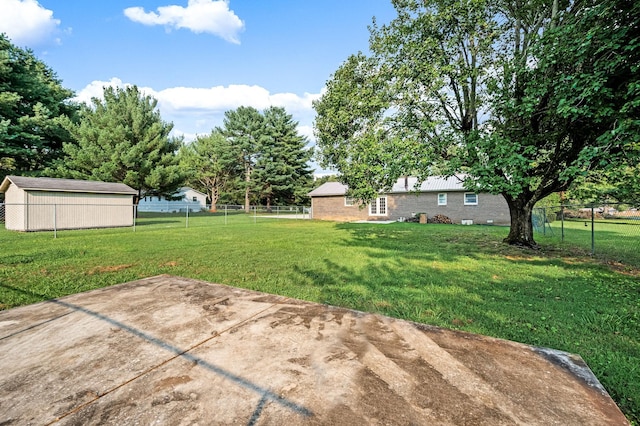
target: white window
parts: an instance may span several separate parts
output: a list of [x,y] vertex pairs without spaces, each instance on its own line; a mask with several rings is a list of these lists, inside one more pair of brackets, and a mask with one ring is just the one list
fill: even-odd
[[380,197],[375,200],[369,205],[369,214],[372,216],[387,216],[387,197]]
[[478,205],[478,197],[476,193],[465,193],[464,196],[464,205]]
[[447,205],[447,194],[445,193],[439,193],[438,196],[438,204],[439,206],[443,206]]
[[353,206],[355,205],[355,201],[354,198],[350,197],[345,197],[345,201],[344,205],[347,206]]

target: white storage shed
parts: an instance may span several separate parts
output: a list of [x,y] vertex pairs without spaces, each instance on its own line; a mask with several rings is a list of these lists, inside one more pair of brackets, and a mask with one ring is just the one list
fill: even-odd
[[77,229],[134,226],[134,197],[139,193],[125,184],[93,181],[39,177],[7,176],[0,185],[0,192],[5,192],[5,226],[7,230],[26,231],[38,231],[59,229]]

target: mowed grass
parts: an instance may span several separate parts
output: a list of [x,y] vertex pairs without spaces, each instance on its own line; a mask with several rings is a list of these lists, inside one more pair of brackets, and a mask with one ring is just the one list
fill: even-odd
[[533,251],[510,247],[500,243],[509,230],[499,227],[403,224],[348,224],[287,220],[230,220],[226,226],[222,216],[193,218],[188,229],[180,218],[142,221],[135,232],[129,229],[61,231],[55,240],[51,233],[19,233],[0,230],[0,302],[4,309],[159,274],[172,274],[340,306],[562,350],[581,355],[630,420],[640,425],[640,253],[626,247],[639,239],[618,239],[617,245],[627,263],[608,264],[574,243],[539,237],[543,250]]
[[[625,265],[640,266],[640,218],[634,220],[628,219],[598,220],[594,221],[594,253],[596,258],[613,262],[619,262]],[[592,247],[592,241],[591,220],[564,220],[564,245],[573,247],[583,253],[590,254]],[[545,234],[536,235],[536,241],[552,245],[559,243],[562,239],[562,222],[557,220],[551,224],[551,230],[547,229]]]

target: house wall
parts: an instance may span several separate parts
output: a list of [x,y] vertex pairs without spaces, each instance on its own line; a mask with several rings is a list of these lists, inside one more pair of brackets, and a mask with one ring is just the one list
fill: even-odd
[[361,208],[357,205],[351,206],[345,206],[345,196],[327,196],[325,197],[312,197],[312,219],[339,221],[348,221],[365,220],[369,219],[368,208]]
[[[185,211],[187,206],[193,211],[203,210],[207,208],[206,199],[206,195],[189,188],[185,190],[181,190],[178,194],[183,196],[180,200],[168,200],[164,197],[154,196],[147,196],[139,200],[138,210],[142,212],[174,212]],[[196,197],[196,201],[193,201],[193,197]]]
[[27,231],[34,231],[58,229],[72,229],[133,226],[133,196],[124,194],[102,194],[47,191],[25,191],[26,195],[23,210],[23,218],[24,224],[22,228],[6,228]]
[[402,217],[408,218],[418,213],[426,213],[429,219],[438,214],[444,215],[450,218],[452,222],[460,224],[464,220],[472,220],[474,224],[487,224],[490,220],[492,224],[506,225],[510,224],[510,215],[508,205],[502,196],[482,193],[477,194],[478,205],[464,205],[464,192],[447,192],[447,204],[443,206],[438,206],[438,193],[400,194],[389,194],[387,200],[390,220],[397,220]]
[[312,197],[312,218],[322,220],[346,221],[367,220],[398,220],[402,218],[410,218],[419,213],[426,213],[429,218],[439,214],[449,217],[453,223],[460,223],[464,220],[472,220],[474,224],[487,224],[490,220],[492,224],[503,225],[508,225],[510,221],[508,205],[502,196],[498,195],[482,194],[477,195],[478,205],[464,205],[464,192],[447,192],[447,205],[438,206],[438,193],[398,194],[387,194],[387,216],[370,216],[368,206],[362,209],[358,206],[345,206],[345,196]]
[[[190,203],[195,203],[199,204],[204,210],[206,207],[206,195],[198,191],[196,191],[192,189],[189,189],[184,192],[184,200]],[[194,196],[196,200],[194,202]]]

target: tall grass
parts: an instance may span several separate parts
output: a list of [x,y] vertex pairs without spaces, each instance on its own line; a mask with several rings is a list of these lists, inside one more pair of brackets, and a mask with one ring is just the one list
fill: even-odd
[[635,241],[622,239],[610,249],[624,253],[625,265],[604,263],[573,243],[538,238],[543,248],[538,251],[523,250],[500,243],[509,230],[499,227],[403,224],[345,224],[309,221],[242,220],[224,225],[223,217],[201,217],[187,228],[181,223],[141,223],[137,231],[119,230],[59,231],[57,240],[49,233],[17,233],[0,230],[0,303],[7,308],[163,273],[188,277],[356,309],[568,351],[582,356],[630,420],[640,423],[640,261],[627,246]]

